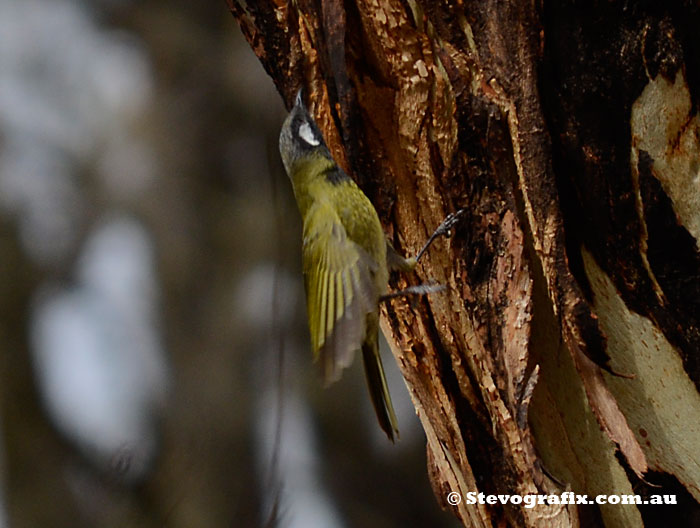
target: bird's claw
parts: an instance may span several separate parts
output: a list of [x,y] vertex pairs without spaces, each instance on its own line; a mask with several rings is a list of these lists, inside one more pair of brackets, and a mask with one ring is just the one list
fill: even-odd
[[416,262],[420,259],[434,240],[441,236],[445,236],[449,238],[451,235],[451,230],[455,225],[459,219],[459,218],[465,211],[465,209],[461,209],[449,214],[438,227],[425,244],[416,257]]
[[452,228],[456,225],[461,215],[465,212],[464,208],[449,214],[443,221],[436,231],[436,236],[444,236],[448,238],[452,236]]

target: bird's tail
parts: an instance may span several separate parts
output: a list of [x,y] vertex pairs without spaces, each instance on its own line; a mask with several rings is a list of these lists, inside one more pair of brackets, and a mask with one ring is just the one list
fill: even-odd
[[363,362],[367,381],[372,402],[380,425],[382,429],[393,443],[399,436],[397,422],[390,395],[378,347],[377,334],[375,333],[373,339],[371,338],[365,341],[362,346]]

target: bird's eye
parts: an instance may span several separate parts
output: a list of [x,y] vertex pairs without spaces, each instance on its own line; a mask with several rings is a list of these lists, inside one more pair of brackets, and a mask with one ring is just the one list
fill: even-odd
[[308,144],[312,146],[317,146],[321,143],[315,132],[311,126],[308,122],[304,121],[300,125],[298,129],[298,134],[301,139]]

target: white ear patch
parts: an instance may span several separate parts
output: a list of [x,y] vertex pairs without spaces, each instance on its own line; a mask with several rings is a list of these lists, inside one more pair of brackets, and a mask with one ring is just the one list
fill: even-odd
[[304,122],[299,126],[298,133],[300,138],[308,144],[312,146],[319,146],[320,142],[308,122]]

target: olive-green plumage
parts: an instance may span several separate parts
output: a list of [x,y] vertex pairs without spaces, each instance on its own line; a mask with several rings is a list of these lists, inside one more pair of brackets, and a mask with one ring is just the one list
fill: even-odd
[[303,248],[302,252],[309,327],[314,358],[320,362],[324,380],[329,383],[339,379],[343,369],[350,365],[356,352],[361,349],[370,393],[381,427],[392,441],[399,433],[378,349],[379,314],[378,309],[379,299],[387,290],[389,268],[412,269],[416,259],[403,259],[387,243],[376,211],[367,197],[333,160],[319,130],[304,105],[299,94],[295,105],[283,125],[280,137],[280,152],[292,185],[303,223]]

